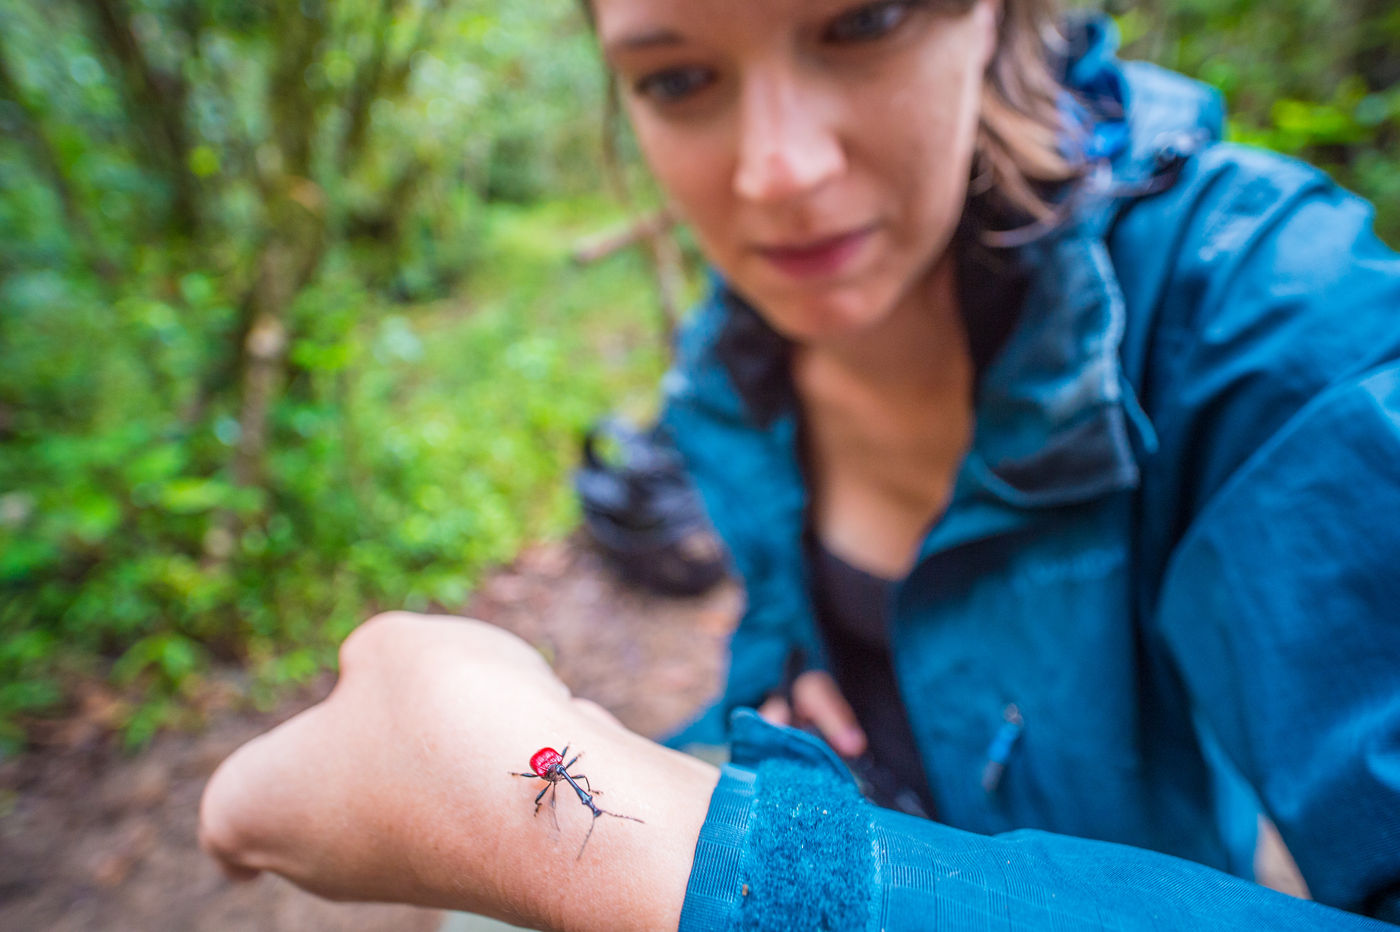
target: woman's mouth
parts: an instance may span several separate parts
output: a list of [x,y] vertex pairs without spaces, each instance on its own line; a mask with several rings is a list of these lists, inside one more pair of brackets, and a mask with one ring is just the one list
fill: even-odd
[[835,276],[850,264],[874,231],[872,226],[801,242],[756,246],[756,252],[789,277],[805,279]]

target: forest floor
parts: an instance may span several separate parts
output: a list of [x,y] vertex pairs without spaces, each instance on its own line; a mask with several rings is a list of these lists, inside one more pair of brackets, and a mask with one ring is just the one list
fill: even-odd
[[[58,932],[101,930],[207,930],[211,932],[316,932],[320,930],[432,932],[443,924],[441,913],[398,906],[330,903],[267,876],[245,884],[229,883],[196,845],[196,813],[202,787],[216,766],[239,745],[325,696],[334,682],[329,675],[269,712],[254,711],[238,699],[244,679],[229,671],[222,677],[223,708],[213,709],[199,734],[163,734],[138,755],[122,755],[112,738],[82,713],[53,730],[42,747],[0,764],[0,930]],[[588,548],[569,542],[537,545],[485,580],[463,613],[504,626],[539,648],[574,693],[599,702],[635,731],[656,736],[683,722],[718,690],[723,649],[741,603],[736,587],[726,584],[699,598],[677,599],[648,595],[619,583]]]

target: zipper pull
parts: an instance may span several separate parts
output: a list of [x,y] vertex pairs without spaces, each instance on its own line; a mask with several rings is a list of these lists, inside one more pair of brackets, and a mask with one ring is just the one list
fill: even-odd
[[1005,706],[1003,713],[1003,722],[992,739],[987,751],[987,759],[981,775],[981,786],[988,795],[994,793],[999,785],[1005,770],[1006,762],[1023,729],[1023,719],[1016,704],[1012,703]]

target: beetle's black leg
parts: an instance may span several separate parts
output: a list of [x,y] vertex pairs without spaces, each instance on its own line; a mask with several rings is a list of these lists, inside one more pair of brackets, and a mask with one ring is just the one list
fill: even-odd
[[557,815],[557,781],[551,783],[551,787],[555,792],[551,794],[550,798],[551,816],[555,831],[559,832],[559,825]]
[[576,857],[576,861],[580,860],[593,831],[598,817],[598,812],[595,808],[593,817],[590,821],[590,826],[588,831]]

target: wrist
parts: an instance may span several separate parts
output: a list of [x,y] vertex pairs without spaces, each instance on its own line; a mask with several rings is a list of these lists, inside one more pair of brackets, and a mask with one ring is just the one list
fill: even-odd
[[[525,735],[517,734],[484,766],[454,765],[452,755],[479,756],[485,749],[461,737],[426,751],[446,772],[475,773],[478,784],[444,785],[434,805],[438,817],[417,820],[419,831],[406,843],[407,874],[418,881],[405,898],[419,904],[483,913],[523,927],[564,932],[676,929],[696,844],[718,776],[718,769],[630,732],[591,703],[569,700],[557,715],[547,715]],[[567,742],[569,759],[582,755],[569,771],[603,811],[631,818],[592,814],[567,781],[550,785],[510,774],[530,771],[530,756],[543,745],[562,752]],[[420,795],[411,805],[420,810],[431,802]],[[537,812],[535,798],[546,789]]]
[[515,808],[524,817],[513,820],[523,857],[506,882],[520,884],[530,921],[540,927],[578,932],[673,929],[677,927],[699,833],[719,774],[717,768],[617,728],[574,745],[569,754],[585,754],[571,770],[587,775],[599,809],[631,818],[594,817],[567,783],[557,783],[555,803],[556,831],[546,795],[537,817],[532,813],[537,781],[526,781]]

